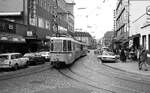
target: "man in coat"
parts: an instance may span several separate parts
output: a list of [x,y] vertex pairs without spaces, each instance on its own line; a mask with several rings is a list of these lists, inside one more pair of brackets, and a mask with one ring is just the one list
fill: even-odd
[[[147,67],[146,63],[147,65],[147,56],[148,50],[147,52],[146,48],[142,48],[140,52],[139,59],[139,65],[138,63],[139,67],[139,70],[143,70],[142,67],[144,64],[146,68]],[[148,70],[146,69],[145,69],[146,71]]]

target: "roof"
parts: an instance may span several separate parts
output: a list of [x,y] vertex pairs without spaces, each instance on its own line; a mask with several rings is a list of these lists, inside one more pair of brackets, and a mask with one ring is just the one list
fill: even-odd
[[0,57],[2,55],[11,55],[20,54],[22,53],[3,53],[1,55],[0,53]]
[[74,35],[72,36],[77,37],[93,37],[87,32],[74,32]]
[[60,40],[58,39],[63,40],[71,40],[73,42],[85,45],[85,43],[81,42],[69,37],[52,37],[49,39],[54,40]]
[[75,4],[74,0],[65,0],[67,4],[68,3],[72,3]]

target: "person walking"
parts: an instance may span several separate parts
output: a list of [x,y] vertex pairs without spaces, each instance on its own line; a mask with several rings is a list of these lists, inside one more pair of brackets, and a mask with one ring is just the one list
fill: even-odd
[[143,64],[146,68],[146,69],[144,69],[146,72],[147,70],[147,53],[148,53],[146,49],[144,48],[142,48],[139,55],[139,65],[138,63],[139,70],[143,70],[143,67],[142,69]]
[[120,60],[124,62],[126,61],[126,57],[124,49],[122,47],[120,55]]

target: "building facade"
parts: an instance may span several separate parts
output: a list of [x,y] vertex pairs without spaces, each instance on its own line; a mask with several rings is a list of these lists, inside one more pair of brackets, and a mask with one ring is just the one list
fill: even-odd
[[148,0],[137,0],[139,1],[134,1],[130,2],[131,6],[130,7],[130,16],[131,14],[130,19],[131,17],[130,24],[131,24],[130,27],[130,34],[129,32],[130,37],[131,37],[133,38],[129,41],[133,42],[133,46],[139,48],[137,47],[142,46],[146,48],[146,49],[150,49],[148,44],[148,40],[149,34],[150,33],[147,28],[149,26],[146,26],[150,23],[148,22],[149,20],[149,14],[148,16],[146,12],[148,7],[149,6],[150,6],[149,2],[150,4],[150,1]]
[[128,38],[129,34],[129,15],[128,17],[129,13],[128,10],[129,12],[129,6],[128,5],[129,1],[127,0],[118,0],[117,5],[115,12],[115,24],[116,22],[115,27],[116,25],[115,30],[115,35],[116,39],[118,42],[122,42],[126,39]]
[[97,44],[96,45],[96,40],[87,32],[74,32],[74,35],[73,35],[76,40],[86,43],[86,44],[88,47],[88,48],[92,49],[96,48]]
[[[73,6],[76,4],[72,1],[58,0],[4,0],[0,0],[0,30],[1,28],[0,33],[1,33],[0,38],[0,47],[0,51],[3,52],[8,52],[3,50],[6,50],[19,52],[25,52],[32,51],[36,51],[43,46],[44,46],[48,45],[47,38],[48,37],[54,36],[56,33],[60,33],[64,31],[73,31],[74,27],[74,21]],[[22,49],[22,51],[18,48],[19,45]],[[13,38],[16,38],[16,40],[12,41]],[[9,42],[10,44],[11,45],[7,46]]]
[[112,46],[111,45],[112,39],[113,41],[114,32],[112,31],[108,31],[104,34],[103,41],[103,46],[108,47]]
[[115,12],[115,26],[116,24],[115,31],[115,41],[119,42],[118,44],[121,46],[127,45],[127,47],[130,47],[139,48],[139,47],[141,43],[141,39],[140,39],[141,34],[138,32],[138,28],[140,28],[136,25],[140,23],[138,20],[143,18],[146,13],[145,14],[146,10],[145,11],[147,5],[148,7],[150,2],[149,0],[118,0],[117,5]]

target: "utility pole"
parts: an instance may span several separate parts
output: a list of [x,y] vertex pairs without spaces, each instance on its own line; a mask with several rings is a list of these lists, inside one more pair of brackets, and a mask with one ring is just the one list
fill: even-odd
[[57,12],[58,8],[58,2],[59,1],[55,0],[56,5],[55,9],[56,13],[55,18],[56,20],[54,24],[55,24],[56,28],[56,37],[59,37],[60,35],[58,29],[58,10]]

